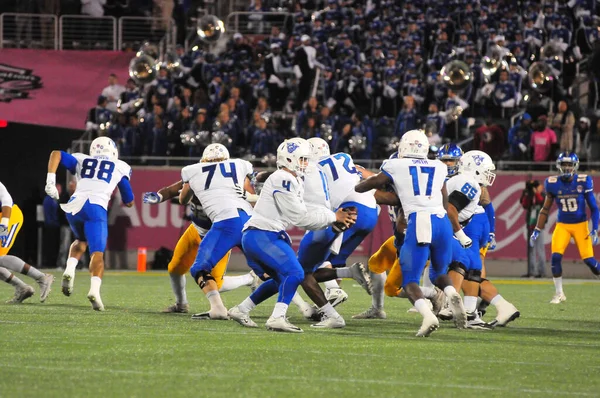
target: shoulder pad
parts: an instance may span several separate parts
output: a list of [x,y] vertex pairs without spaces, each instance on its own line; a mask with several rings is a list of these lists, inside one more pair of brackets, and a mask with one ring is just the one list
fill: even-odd
[[577,177],[577,181],[579,182],[583,182],[587,180],[588,176],[587,174],[578,174]]
[[558,181],[558,177],[556,176],[552,176],[547,178],[547,183],[556,183]]

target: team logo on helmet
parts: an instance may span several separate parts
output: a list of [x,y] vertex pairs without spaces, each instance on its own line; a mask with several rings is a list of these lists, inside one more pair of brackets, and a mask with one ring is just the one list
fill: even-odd
[[288,153],[292,153],[297,149],[299,148],[299,145],[293,142],[289,143],[287,143],[287,149]]
[[472,157],[477,166],[480,166],[483,161],[484,161],[484,157],[480,155],[476,155]]

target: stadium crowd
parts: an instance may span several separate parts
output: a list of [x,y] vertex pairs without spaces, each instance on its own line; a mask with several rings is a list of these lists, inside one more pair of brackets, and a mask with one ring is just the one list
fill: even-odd
[[[282,2],[254,0],[246,23],[249,34],[235,33],[219,55],[209,53],[206,45],[197,42],[186,52],[182,45],[175,49],[181,65],[176,69],[163,62],[153,82],[142,85],[131,79],[122,87],[113,75],[88,117],[87,128],[116,140],[124,156],[197,156],[209,142],[222,142],[236,155],[251,158],[267,158],[275,152],[274,143],[291,136],[322,137],[328,141],[333,151],[345,151],[357,159],[386,158],[406,131],[424,127],[432,145],[474,136],[473,147],[487,152],[495,159],[551,161],[557,151],[576,150],[584,160],[600,160],[600,122],[586,109],[580,109],[568,93],[576,77],[576,63],[593,53],[598,36],[597,11],[595,0],[553,1],[442,1],[417,0],[408,2],[335,0],[295,2],[290,8],[293,23],[280,28],[259,12],[282,9]],[[471,84],[465,89],[451,90],[439,71],[451,60],[462,60],[474,74]],[[550,89],[535,90],[528,81],[527,70],[537,60],[549,65],[554,75]],[[492,74],[482,61],[484,56],[507,61]],[[512,127],[509,118],[522,111]]]

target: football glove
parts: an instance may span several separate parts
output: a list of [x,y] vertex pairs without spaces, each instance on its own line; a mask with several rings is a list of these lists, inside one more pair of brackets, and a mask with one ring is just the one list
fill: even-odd
[[143,195],[143,203],[153,204],[157,204],[161,202],[163,198],[161,194],[156,192],[145,192]]
[[53,199],[57,200],[59,199],[59,195],[58,191],[56,187],[56,174],[54,173],[48,173],[47,176],[46,184],[45,189],[46,194],[52,198]]
[[497,245],[495,237],[495,233],[491,233],[489,234],[488,243],[488,250],[492,251],[495,250]]
[[596,230],[592,230],[592,233],[591,231],[590,235],[592,239],[592,243],[593,245],[597,245],[599,240],[598,233],[598,231]]
[[463,248],[467,248],[471,247],[472,243],[472,239],[467,236],[462,229],[454,233],[455,238],[459,241],[459,242]]
[[535,242],[538,238],[540,234],[541,231],[537,228],[536,227],[530,237],[529,241],[530,247],[533,247]]

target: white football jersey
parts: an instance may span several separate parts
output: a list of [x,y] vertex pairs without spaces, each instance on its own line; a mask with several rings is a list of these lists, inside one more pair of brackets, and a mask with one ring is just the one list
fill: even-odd
[[285,230],[291,226],[295,226],[312,230],[322,229],[336,221],[335,213],[323,207],[313,208],[309,212],[304,201],[304,184],[303,180],[284,170],[278,170],[268,177],[263,186],[258,200],[255,205],[253,214],[243,229],[253,228],[262,230],[279,232]]
[[236,185],[243,187],[247,176],[252,173],[253,168],[250,162],[240,159],[230,159],[225,161],[200,163],[184,167],[181,174],[183,182],[188,183],[196,196],[200,201],[204,210],[209,218],[213,223],[224,220],[239,217],[238,209],[245,211],[248,215],[252,214],[252,206],[245,200],[239,197],[236,191]]
[[474,177],[468,174],[458,174],[448,179],[446,184],[449,197],[453,192],[457,191],[465,195],[470,201],[467,206],[460,210],[458,217],[459,222],[463,222],[470,219],[477,211],[481,194],[481,189]]
[[325,208],[331,211],[331,205],[329,195],[330,195],[327,182],[327,178],[323,172],[314,165],[304,176],[304,200],[309,211],[313,208]]
[[358,193],[353,189],[361,180],[360,174],[356,168],[352,158],[347,153],[338,153],[320,159],[318,163],[319,167],[323,172],[327,178],[327,183],[329,188],[331,205],[333,209],[339,208],[342,203],[349,202],[356,202],[375,209],[377,206],[373,191],[362,193]]
[[92,156],[80,153],[75,153],[71,155],[77,160],[76,173],[77,184],[75,192],[72,194],[72,198],[78,198],[84,202],[86,198],[91,204],[97,204],[108,210],[108,204],[113,193],[116,187],[123,177],[130,179],[132,170],[131,167],[123,161],[118,159],[111,159],[105,156]]
[[445,181],[447,173],[447,166],[438,160],[419,159],[409,158],[402,158],[398,159],[391,159],[384,161],[380,170],[392,179],[395,191],[399,198],[406,218],[408,218],[410,214],[418,212],[440,215],[447,214],[443,204],[443,196],[441,191]]

